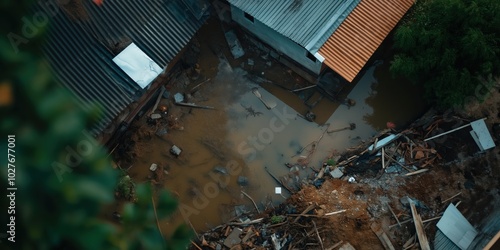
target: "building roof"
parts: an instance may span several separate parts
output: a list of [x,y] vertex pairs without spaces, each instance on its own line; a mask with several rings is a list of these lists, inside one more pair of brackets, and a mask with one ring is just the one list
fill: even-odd
[[361,70],[366,63],[382,42],[413,4],[415,0],[362,0],[346,19],[328,39],[319,50],[319,54],[325,58],[324,63],[338,73],[347,80],[351,82]]
[[[445,211],[442,217],[438,222],[436,226],[445,236],[459,248],[463,250],[467,249],[474,239],[478,233],[475,229],[460,212],[453,204],[450,204]],[[447,244],[448,247],[439,249],[454,249],[451,244]]]
[[434,250],[462,250],[454,244],[441,230],[437,229],[436,232],[434,240]]
[[309,50],[310,52],[315,53],[354,8],[359,2],[359,0],[338,0],[334,1],[314,0],[255,0],[251,1],[247,0],[228,0],[231,4],[249,14],[261,22]]
[[71,91],[84,109],[89,109],[93,103],[101,108],[102,119],[91,131],[94,135],[103,131],[120,112],[143,93],[140,87],[111,60],[129,44],[133,42],[155,62],[162,67],[166,67],[171,61],[184,47],[203,23],[207,16],[197,19],[181,0],[159,1],[155,0],[133,1],[106,0],[100,7],[89,1],[81,1],[83,6],[64,6],[64,10],[58,7],[56,0],[41,1],[34,11],[43,11],[50,19],[49,30],[47,40],[43,50],[57,80]]

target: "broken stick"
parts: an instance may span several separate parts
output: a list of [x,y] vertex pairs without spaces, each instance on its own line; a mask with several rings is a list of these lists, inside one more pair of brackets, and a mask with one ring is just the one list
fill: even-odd
[[253,199],[254,198],[251,198],[248,194],[243,191],[241,191],[241,193],[251,200],[256,209],[259,214],[260,214],[260,211],[258,207]]
[[456,197],[460,195],[462,192],[460,192],[458,193],[447,199],[446,199],[440,203],[444,203],[450,200],[451,200]]
[[203,84],[211,80],[210,78],[209,78],[205,80],[193,87],[190,91],[192,93],[193,93],[195,89],[199,87]]
[[312,221],[316,235],[320,244],[322,250],[324,250],[324,248],[322,240],[317,229],[316,224],[313,219]]
[[420,169],[416,171],[415,171],[405,174],[405,176],[409,176],[422,173],[427,171],[430,169]]
[[346,212],[346,209],[341,210],[337,211],[324,214],[324,216],[328,216],[337,214],[341,213]]
[[295,219],[293,222],[295,223],[296,222],[300,219],[300,217],[306,214],[310,211],[316,207],[316,205],[315,204],[311,204],[296,218]]
[[293,194],[293,192],[285,185],[275,176],[268,170],[267,166],[266,165],[265,169],[268,174],[279,184],[285,188],[286,190],[290,192],[290,194]]
[[394,212],[391,207],[387,202],[386,204],[388,207],[390,211],[396,220],[399,226],[401,226],[401,224],[398,218]]

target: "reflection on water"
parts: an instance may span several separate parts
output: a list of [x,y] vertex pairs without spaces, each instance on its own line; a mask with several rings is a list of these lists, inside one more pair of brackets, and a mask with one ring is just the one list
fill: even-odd
[[[270,88],[274,95],[262,89],[260,91],[264,99],[277,104],[273,110],[267,110],[250,90],[228,105],[227,111],[229,116],[227,125],[230,147],[236,150],[245,159],[252,184],[249,191],[256,200],[261,200],[270,195],[276,202],[284,199],[279,195],[274,194],[274,187],[278,185],[264,169],[266,166],[275,176],[286,176],[290,171],[284,164],[289,163],[297,163],[311,152],[311,147],[303,148],[320,138],[322,139],[309,160],[309,165],[318,169],[332,152],[340,152],[374,135],[380,130],[385,128],[386,122],[391,121],[398,125],[402,125],[414,118],[425,108],[419,94],[421,90],[400,79],[393,80],[389,77],[387,64],[381,64],[368,67],[347,97],[355,100],[357,105],[350,107],[336,104],[325,99],[320,102],[319,106],[329,114],[333,113],[322,126],[307,121],[297,115],[297,111],[290,106],[301,106],[296,104],[288,105],[289,101],[296,102],[295,97],[287,98],[288,94],[279,93],[280,89]],[[232,72],[219,72],[226,79],[229,84],[234,84],[248,90],[255,85],[240,76],[245,73],[239,69]],[[348,127],[351,122],[356,124],[356,130],[345,130],[334,133],[324,133],[325,129],[332,130]],[[245,107],[249,107],[260,114],[255,116],[249,115]],[[310,169],[299,169],[302,177],[311,173]],[[230,83],[231,79],[238,79],[238,83]],[[238,76],[230,76],[238,72]]]
[[375,74],[376,79],[371,86],[373,93],[365,100],[366,104],[373,108],[373,113],[365,116],[365,121],[378,130],[385,129],[387,121],[394,122],[399,127],[405,126],[410,121],[415,119],[425,111],[426,105],[423,99],[424,89],[420,86],[415,85],[403,78],[392,79],[389,73],[389,63],[384,63],[376,67]]

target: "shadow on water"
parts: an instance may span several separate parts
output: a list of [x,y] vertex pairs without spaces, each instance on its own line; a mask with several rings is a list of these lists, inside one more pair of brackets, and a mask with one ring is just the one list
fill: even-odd
[[401,77],[393,78],[389,71],[390,63],[386,61],[378,65],[374,73],[374,81],[371,86],[372,94],[365,99],[365,103],[373,108],[373,113],[364,116],[364,120],[373,127],[378,130],[386,128],[386,123],[391,122],[395,123],[397,127],[402,128],[426,111],[427,106],[423,98],[424,92],[424,88],[420,85],[416,85]]

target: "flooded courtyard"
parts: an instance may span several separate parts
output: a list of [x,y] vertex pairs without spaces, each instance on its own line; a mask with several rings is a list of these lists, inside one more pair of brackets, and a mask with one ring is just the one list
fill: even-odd
[[[312,110],[317,116],[315,122],[308,121],[302,117],[309,109],[301,98],[301,93],[293,93],[273,84],[259,84],[251,80],[250,75],[273,79],[275,83],[295,81],[295,84],[304,85],[304,80],[288,71],[286,67],[271,59],[255,60],[255,68],[245,64],[248,58],[258,58],[261,54],[257,51],[237,60],[232,59],[224,42],[222,32],[213,21],[198,33],[199,50],[198,61],[202,75],[195,80],[187,74],[177,78],[172,89],[168,90],[169,98],[161,100],[160,104],[168,107],[168,114],[162,114],[161,120],[175,121],[177,126],[160,136],[154,134],[167,124],[161,121],[153,124],[144,116],[132,125],[130,140],[133,158],[120,167],[128,170],[129,175],[138,183],[152,180],[152,173],[149,169],[153,162],[163,167],[164,173],[158,186],[169,190],[179,199],[179,209],[172,218],[160,222],[163,231],[169,234],[181,223],[191,223],[196,230],[205,230],[246,212],[255,210],[251,197],[261,211],[277,205],[290,195],[288,189],[295,190],[302,182],[314,175],[314,169],[319,169],[323,162],[338,155],[347,148],[358,144],[385,129],[387,122],[394,122],[399,129],[417,117],[426,109],[421,96],[422,90],[401,79],[392,79],[388,70],[388,62],[379,60],[366,66],[360,77],[344,89],[341,96],[355,101],[355,106],[348,106],[322,98]],[[172,102],[175,93],[183,93],[190,102],[213,107],[213,110],[177,106]],[[177,158],[168,151],[174,144],[183,150]],[[197,90],[193,92],[193,87],[205,81]],[[350,130],[350,124],[355,124],[357,128]],[[276,187],[281,187],[281,193],[276,193]],[[278,178],[285,185],[279,185]]]

